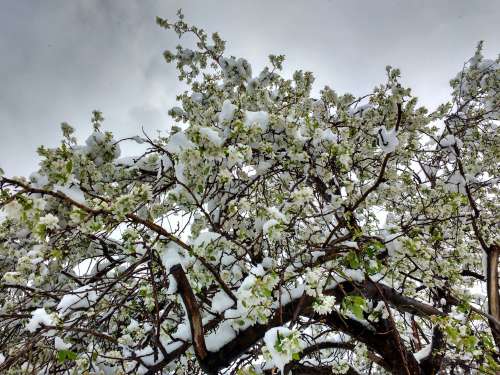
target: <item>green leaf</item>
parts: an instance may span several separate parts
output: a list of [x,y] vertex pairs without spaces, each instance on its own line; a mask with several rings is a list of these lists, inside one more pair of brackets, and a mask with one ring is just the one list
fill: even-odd
[[280,333],[278,331],[277,334],[277,338],[274,346],[275,348],[278,352],[283,352],[283,349],[282,344],[283,344]]
[[59,350],[58,353],[58,361],[62,363],[66,361],[67,360],[76,360],[77,356],[78,355],[74,352],[70,350],[65,350],[65,349],[63,350]]
[[73,168],[73,161],[70,159],[66,164],[65,169],[66,167],[66,171],[69,175],[72,172]]
[[349,252],[345,258],[348,264],[351,269],[355,269],[359,268],[360,262],[360,261],[356,253],[354,252]]
[[363,319],[363,308],[359,305],[352,305],[351,308],[352,313],[359,319]]
[[352,312],[353,315],[360,320],[364,318],[363,314],[365,305],[365,301],[363,297],[359,296],[349,296],[344,298],[343,304],[345,309]]
[[263,295],[267,297],[271,297],[272,295],[272,290],[268,289],[269,288],[264,288],[263,291]]

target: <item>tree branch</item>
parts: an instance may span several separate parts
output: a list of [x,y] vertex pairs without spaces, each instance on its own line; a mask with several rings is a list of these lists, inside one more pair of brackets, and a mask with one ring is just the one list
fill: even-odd
[[489,319],[489,322],[493,337],[498,348],[500,349],[500,325],[497,323],[500,319],[500,305],[499,284],[498,280],[499,276],[498,271],[498,265],[500,253],[500,246],[497,244],[493,244],[490,248],[490,250],[487,254],[487,274],[486,276],[487,282],[488,310],[489,314],[495,319]]
[[[184,303],[186,310],[190,326],[192,337],[195,354],[201,366],[203,364],[208,355],[204,337],[204,331],[200,312],[197,301],[182,267],[179,263],[172,267],[170,271],[177,283],[178,291]],[[206,371],[210,374],[212,372]]]

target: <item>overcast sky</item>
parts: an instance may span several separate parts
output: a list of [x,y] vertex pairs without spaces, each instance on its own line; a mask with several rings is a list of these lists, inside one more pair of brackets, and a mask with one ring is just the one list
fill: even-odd
[[183,88],[177,84],[174,67],[164,63],[162,52],[177,45],[177,37],[155,25],[155,15],[174,19],[177,8],[183,8],[187,21],[204,28],[209,32],[218,31],[228,43],[228,53],[247,58],[258,72],[270,53],[287,54],[286,75],[297,69],[314,71],[316,78],[316,90],[327,84],[339,92],[366,93],[384,80],[385,66],[389,64],[401,68],[405,84],[410,85],[423,104],[433,107],[448,98],[448,82],[471,56],[478,40],[486,40],[485,54],[495,58],[500,51],[499,26],[500,2],[496,0],[418,0],[369,0],[247,1],[95,0],[0,0],[0,165],[8,174],[25,175],[37,168],[36,148],[42,144],[54,147],[59,142],[60,123],[65,121],[77,128],[77,134],[83,142],[90,131],[89,119],[93,108],[104,112],[105,127],[120,136],[136,135],[142,127],[150,133],[168,129],[171,123],[166,111],[175,104],[175,95]]

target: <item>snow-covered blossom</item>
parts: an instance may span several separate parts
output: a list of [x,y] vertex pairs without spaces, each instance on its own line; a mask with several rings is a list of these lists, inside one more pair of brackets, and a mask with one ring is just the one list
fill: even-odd
[[266,331],[264,338],[264,342],[271,361],[281,372],[282,375],[285,375],[284,370],[285,365],[291,361],[302,349],[297,332],[284,327],[276,327]]
[[3,210],[5,213],[7,217],[14,219],[19,219],[23,208],[22,207],[16,200],[13,200],[7,204],[3,206]]
[[258,112],[250,111],[246,111],[245,114],[245,124],[248,128],[249,127],[255,124],[264,132],[267,128],[269,121],[269,116],[267,112],[263,111],[256,111]]
[[221,123],[228,121],[226,122],[228,122],[232,121],[235,112],[237,108],[237,106],[233,104],[228,100],[226,98],[223,103],[221,111],[218,118]]
[[[90,371],[103,374],[164,372],[170,374],[199,373],[214,363],[220,373],[251,375],[287,366],[333,367],[337,372],[400,372],[402,367],[388,347],[403,349],[409,367],[417,372],[447,373],[465,362],[473,372],[498,373],[496,327],[488,312],[494,311],[494,265],[498,244],[498,91],[499,62],[482,58],[481,47],[452,82],[452,100],[429,113],[401,82],[399,69],[386,67],[387,80],[362,97],[329,89],[315,90],[313,74],[302,70],[283,75],[284,56],[270,55],[268,65],[255,73],[246,59],[228,55],[221,37],[188,24],[180,11],[178,22],[157,19],[159,26],[196,39],[189,49],[181,45],[163,55],[168,62],[173,62],[186,86],[171,114],[170,130],[117,138],[103,129],[103,115],[97,111],[92,114],[90,136],[80,140],[69,125],[62,125],[62,142],[55,147],[39,147],[39,167],[29,178],[0,176],[0,317],[2,337],[1,371],[9,373],[30,373],[54,368],[78,374]],[[120,145],[132,141],[134,154],[120,157]],[[423,361],[430,353],[443,357],[443,361]],[[303,347],[322,349],[300,354]],[[387,335],[387,320],[396,333]],[[443,334],[434,347],[426,344]]]
[[48,229],[54,229],[58,228],[58,224],[59,220],[58,217],[57,217],[52,214],[49,213],[41,217],[40,218],[39,222],[42,226],[43,225]]
[[334,296],[330,296],[326,295],[319,298],[317,298],[314,302],[312,306],[314,310],[314,311],[320,315],[324,315],[328,314],[333,310],[336,300]]

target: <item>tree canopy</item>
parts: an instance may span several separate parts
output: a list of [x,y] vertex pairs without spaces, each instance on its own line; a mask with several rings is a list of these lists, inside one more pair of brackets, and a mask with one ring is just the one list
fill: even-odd
[[[400,70],[387,66],[387,80],[363,97],[341,94],[328,87],[312,95],[313,73],[298,70],[289,79],[282,76],[283,55],[269,55],[269,65],[255,74],[247,60],[227,55],[223,39],[186,23],[181,12],[174,22],[157,18],[159,26],[195,40],[191,49],[180,46],[163,54],[167,62],[176,64],[179,80],[186,82],[186,91],[177,96],[180,105],[170,110],[172,130],[154,137],[141,133],[133,138],[117,139],[103,128],[103,115],[95,110],[91,123],[93,131],[84,144],[79,144],[69,123],[62,123],[62,141],[57,148],[39,147],[39,169],[28,178],[0,176],[0,373],[4,374],[277,374],[376,374],[499,373],[500,301],[498,290],[499,226],[499,159],[500,61],[482,58],[482,43],[451,83],[451,99],[432,112],[418,105],[410,90],[400,83]],[[133,157],[120,156],[126,142],[139,143],[145,152]]]

